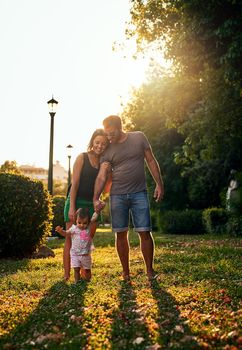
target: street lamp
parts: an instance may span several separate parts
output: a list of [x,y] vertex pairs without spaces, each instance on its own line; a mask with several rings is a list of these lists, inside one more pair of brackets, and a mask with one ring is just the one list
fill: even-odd
[[52,99],[47,102],[49,109],[49,113],[51,118],[50,131],[50,141],[49,156],[49,160],[48,179],[48,190],[51,195],[53,194],[53,150],[54,130],[54,116],[55,116],[58,103],[52,96]]
[[67,147],[68,163],[68,189],[71,183],[71,158],[72,150],[73,146],[69,144]]

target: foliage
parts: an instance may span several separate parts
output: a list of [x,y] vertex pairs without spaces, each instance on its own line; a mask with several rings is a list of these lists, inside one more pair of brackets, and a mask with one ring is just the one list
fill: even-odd
[[227,233],[232,236],[242,236],[242,216],[229,215],[229,217],[227,225]]
[[173,0],[169,1],[155,0],[146,1],[138,0],[133,0],[131,11],[131,22],[127,30],[127,35],[136,37],[137,46],[140,51],[151,43],[158,42],[164,49],[166,58],[173,60],[177,70],[191,76],[198,76],[203,72],[205,64],[214,69],[225,67],[224,74],[225,79],[229,78],[230,81],[242,82],[242,68],[240,63],[242,54],[242,39],[241,24],[242,18],[241,1],[236,1],[226,0],[224,1],[216,0],[205,2],[194,0]]
[[56,226],[59,225],[65,228],[64,215],[65,197],[66,196],[57,195],[55,196],[53,196],[53,213],[52,230],[53,234],[55,231],[54,231]]
[[68,184],[67,183],[60,180],[55,180],[54,178],[53,183],[53,192],[54,196],[66,196],[68,187]]
[[188,210],[178,211],[173,210],[169,211],[165,211],[161,216],[161,227],[163,233],[172,234],[200,234],[204,233],[204,228],[202,218],[202,211],[199,210],[187,209]]
[[183,170],[183,176],[187,178],[189,191],[189,197],[192,203],[201,208],[205,208],[209,206],[218,206],[220,202],[220,192],[228,184],[228,177],[231,169],[240,169],[242,162],[242,104],[238,89],[237,90],[232,86],[223,82],[220,72],[213,73],[209,71],[201,84],[203,100],[194,111],[190,114],[185,122],[179,127],[179,131],[184,135],[185,141],[183,146],[176,154],[176,162],[182,166]]
[[8,161],[8,160],[4,162],[5,163],[0,166],[0,173],[9,173],[22,174],[22,173],[18,166],[16,161]]
[[[241,97],[242,75],[242,67],[240,63],[242,58],[242,34],[241,30],[242,10],[242,1],[233,1],[227,0],[222,2],[218,0],[203,2],[194,0],[162,1],[149,0],[151,1],[132,0],[131,21],[127,29],[127,36],[135,36],[137,45],[137,50],[144,51],[153,46],[156,55],[165,51],[165,57],[173,61],[173,71],[168,78],[156,67],[150,81],[146,88],[142,87],[134,93],[135,100],[129,105],[125,114],[126,118],[130,116],[129,125],[134,125],[136,129],[139,123],[145,129],[147,125],[147,119],[152,118],[149,122],[158,136],[160,123],[174,130],[180,137],[181,143],[175,146],[166,159],[170,160],[163,172],[168,179],[164,182],[169,192],[172,187],[167,183],[174,178],[177,184],[182,184],[177,193],[181,193],[185,195],[183,207],[202,209],[220,205],[220,193],[227,185],[227,180],[231,169],[241,170],[242,158],[242,106]],[[162,154],[164,145],[161,141],[155,150],[157,154]],[[172,208],[171,203],[176,203],[172,194],[171,201],[165,208]],[[178,172],[175,177],[170,175],[175,168]],[[173,166],[173,155],[178,166]],[[155,110],[156,119],[151,117]],[[164,205],[168,204],[165,197]],[[182,173],[183,179],[179,178]]]
[[52,214],[52,204],[51,199],[48,193],[44,188],[42,182],[31,180],[27,177],[10,173],[0,173],[0,210],[1,214],[0,219],[0,257],[15,257],[22,258],[28,256],[35,251],[36,247],[45,240],[46,237],[50,234]]
[[[174,153],[179,150],[183,143],[184,139],[182,135],[178,133],[176,129],[167,127],[167,114],[169,109],[172,104],[171,100],[171,96],[168,92],[170,87],[169,82],[174,85],[176,83],[168,78],[163,80],[157,78],[154,80],[152,79],[148,82],[142,85],[141,88],[133,91],[133,96],[122,112],[122,118],[127,130],[139,130],[145,133],[152,147],[153,152],[156,157],[161,169],[165,187],[165,196],[161,205],[163,210],[170,209],[180,209],[187,206],[187,201],[186,180],[181,177],[180,172],[181,166],[174,163]],[[147,170],[147,176],[149,192],[152,197],[154,188],[154,181]],[[157,206],[151,200],[151,206],[154,210]]]
[[208,208],[203,211],[202,215],[205,228],[206,232],[212,234],[224,234],[226,231],[226,226],[228,219],[226,210],[222,208]]
[[69,284],[62,281],[62,258],[63,240],[49,241],[55,253],[55,258],[14,261],[10,260],[1,260],[0,297],[0,349],[49,349],[53,350],[72,349],[141,349],[169,349],[173,350],[182,349],[225,349],[236,350],[241,347],[241,338],[239,333],[241,290],[241,238],[202,236],[175,236],[154,234],[156,246],[155,267],[158,278],[149,284],[146,278],[140,253],[138,236],[135,232],[130,233],[131,248],[130,253],[132,278],[130,283],[120,281],[120,265],[114,247],[114,236],[111,231],[99,230],[95,237],[93,277],[90,283],[73,284],[73,276]]

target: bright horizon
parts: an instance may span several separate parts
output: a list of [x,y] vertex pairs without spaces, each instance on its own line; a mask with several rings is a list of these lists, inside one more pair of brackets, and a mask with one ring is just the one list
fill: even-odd
[[132,57],[134,50],[114,52],[112,49],[114,42],[125,42],[125,24],[129,19],[129,1],[97,0],[90,2],[78,0],[53,0],[49,1],[45,0],[0,0],[0,37],[1,41],[0,76],[0,93],[1,97],[0,112],[1,119],[0,158],[0,165],[7,160],[16,161],[18,165],[33,165],[48,168],[49,156],[50,120],[47,103],[53,96],[59,103],[54,122],[54,164],[57,160],[67,169],[68,165],[66,147],[69,143],[73,146],[72,163],[80,152],[85,151],[92,132],[97,128],[102,126],[102,119],[111,114],[119,114],[121,110],[121,100],[127,100],[132,87],[140,85],[145,77],[145,70],[148,65],[148,59],[135,61]]

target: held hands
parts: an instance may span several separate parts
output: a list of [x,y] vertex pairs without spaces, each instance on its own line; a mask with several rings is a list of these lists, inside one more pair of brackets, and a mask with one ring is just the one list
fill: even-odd
[[95,200],[93,203],[94,208],[95,212],[99,213],[105,206],[105,202],[104,202],[100,200]]
[[95,210],[91,218],[91,222],[93,222],[97,221],[100,211],[104,208],[106,204],[104,204],[106,203],[100,200],[98,200],[94,202],[94,210]]
[[154,191],[154,195],[153,196],[156,202],[161,201],[163,199],[164,195],[164,188],[163,184],[161,185],[156,185],[156,187]]

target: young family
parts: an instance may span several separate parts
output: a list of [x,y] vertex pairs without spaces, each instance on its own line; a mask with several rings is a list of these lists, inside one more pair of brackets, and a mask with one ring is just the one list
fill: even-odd
[[55,231],[66,237],[63,256],[64,271],[66,281],[70,276],[70,264],[73,268],[76,283],[79,279],[91,280],[91,254],[92,240],[96,230],[98,215],[105,205],[100,199],[103,190],[110,191],[110,209],[112,229],[115,234],[116,248],[122,267],[122,276],[124,280],[130,280],[129,255],[129,241],[128,236],[129,214],[131,213],[134,229],[139,234],[141,250],[145,265],[148,279],[154,278],[153,260],[154,254],[154,243],[151,231],[151,223],[149,202],[146,185],[145,168],[146,163],[155,182],[154,199],[158,201],[162,200],[164,193],[164,188],[160,169],[149,142],[144,134],[139,131],[127,132],[123,130],[120,116],[111,115],[103,120],[103,129],[98,129],[93,133],[86,153],[81,153],[77,158],[74,164],[73,170],[72,185],[65,204],[64,214],[66,225],[66,230],[58,226]]

